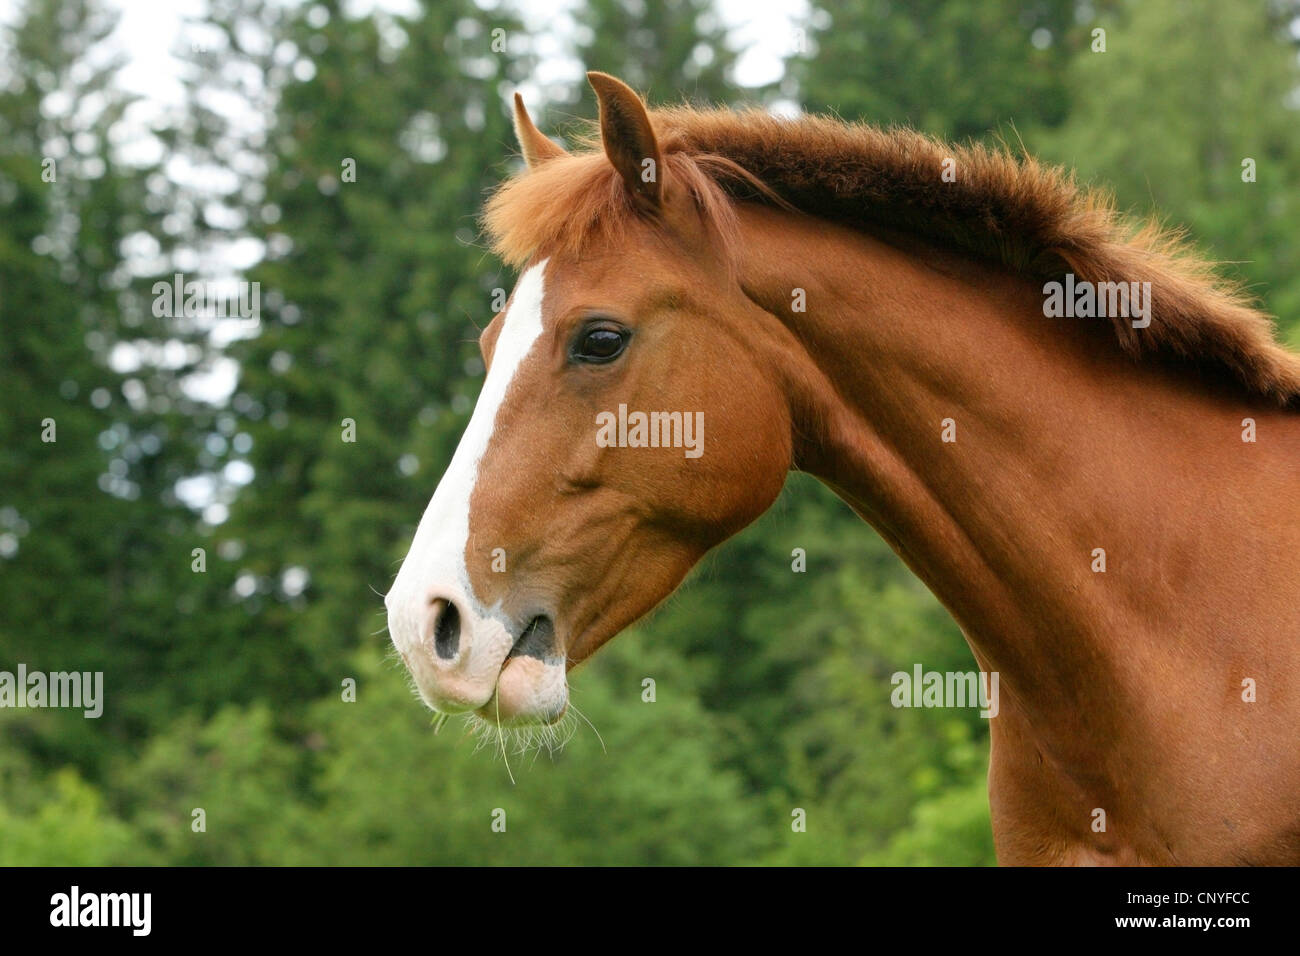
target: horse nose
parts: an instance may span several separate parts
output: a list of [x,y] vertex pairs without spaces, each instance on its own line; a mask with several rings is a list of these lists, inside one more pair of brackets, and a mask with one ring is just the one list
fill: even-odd
[[461,614],[455,602],[447,598],[434,596],[429,599],[428,625],[427,632],[431,635],[434,652],[440,660],[448,661],[455,659],[459,651],[461,628]]
[[469,596],[454,585],[444,581],[424,588],[407,590],[393,600],[390,610],[390,630],[395,644],[412,675],[420,695],[430,707],[445,713],[458,713],[476,709],[484,705],[493,695],[497,675],[510,649],[510,635],[502,622],[480,611]]
[[548,614],[537,614],[520,629],[499,605],[486,609],[454,574],[440,573],[417,584],[409,580],[400,582],[389,597],[389,630],[395,647],[411,674],[417,692],[426,705],[442,714],[477,712],[484,716],[490,703],[496,721],[553,723],[566,711],[565,651],[557,636],[554,618]]

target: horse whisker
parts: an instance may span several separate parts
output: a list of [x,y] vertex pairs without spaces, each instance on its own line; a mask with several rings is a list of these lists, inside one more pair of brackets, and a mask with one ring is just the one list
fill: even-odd
[[602,748],[602,752],[606,754],[608,753],[601,734],[592,722],[581,711],[570,697],[569,705],[576,715],[588,724],[596,735]]
[[494,692],[494,697],[496,713],[496,724],[498,739],[500,744],[504,762],[512,784],[515,785],[515,780],[509,766],[499,715],[499,694]]

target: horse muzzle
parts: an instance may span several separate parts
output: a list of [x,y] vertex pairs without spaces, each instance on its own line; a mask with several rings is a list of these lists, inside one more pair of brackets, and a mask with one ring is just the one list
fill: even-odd
[[387,598],[390,636],[413,678],[420,696],[429,707],[443,714],[473,713],[496,724],[519,726],[555,723],[567,710],[568,694],[565,661],[551,616],[537,615],[516,626],[503,614],[480,609],[472,597],[447,586],[428,591],[415,602],[392,593]]

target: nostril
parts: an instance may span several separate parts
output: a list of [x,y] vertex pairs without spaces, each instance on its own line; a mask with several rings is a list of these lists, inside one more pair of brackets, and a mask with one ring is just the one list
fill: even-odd
[[460,615],[457,607],[453,602],[439,599],[436,603],[441,605],[435,612],[433,633],[435,654],[442,659],[450,659],[455,657],[458,651],[461,626]]

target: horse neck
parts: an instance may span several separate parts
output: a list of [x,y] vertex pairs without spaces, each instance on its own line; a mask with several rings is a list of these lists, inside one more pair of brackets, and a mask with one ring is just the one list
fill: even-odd
[[[1232,595],[1218,605],[1206,591],[1205,620],[1189,620],[1188,588],[1223,586],[1197,576],[1249,551],[1232,511],[1217,506],[1223,486],[1267,493],[1241,445],[1241,419],[1278,417],[1155,362],[1137,363],[1123,356],[1104,320],[1044,318],[1041,285],[891,238],[891,243],[779,211],[747,207],[742,211],[742,283],[752,299],[790,330],[799,343],[798,356],[782,360],[796,428],[796,466],[819,477],[873,525],[953,614],[984,668],[1000,673],[1002,690],[1045,732],[1056,722],[1063,737],[1081,712],[1118,735],[1125,701],[1149,694],[1152,675],[1185,656],[1205,662],[1219,654],[1213,610],[1228,616]],[[1170,621],[1180,621],[1176,647],[1170,646]],[[805,312],[793,311],[798,289],[804,290]],[[1105,549],[1105,572],[1101,571],[1094,549]]]

